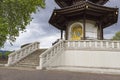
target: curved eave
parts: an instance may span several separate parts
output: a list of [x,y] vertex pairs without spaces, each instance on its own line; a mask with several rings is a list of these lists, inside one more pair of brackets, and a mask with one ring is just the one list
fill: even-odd
[[[65,25],[66,24],[65,21],[66,21],[64,17],[61,15],[55,14],[55,9],[54,12],[53,12],[51,17],[49,21],[50,24],[57,28],[61,30],[65,30],[66,29]],[[62,19],[63,17],[63,20],[60,21],[60,19]],[[62,23],[62,24],[58,24],[61,23]],[[64,23],[64,24],[63,24],[63,23]]]
[[106,4],[109,0],[97,0],[99,1],[93,0],[88,0],[96,4],[98,4],[102,5]]
[[53,25],[54,26],[59,29],[63,29],[64,31],[65,27],[65,23],[64,22],[64,26],[62,21],[61,18],[65,21],[69,21],[69,20],[74,18],[77,19],[77,18],[84,19],[80,16],[83,16],[85,14],[87,17],[87,19],[96,20],[94,21],[99,20],[101,20],[102,24],[103,29],[104,28],[109,26],[117,22],[118,16],[119,15],[115,13],[117,12],[118,14],[118,8],[113,8],[102,6],[96,5],[92,3],[88,2],[85,3],[81,5],[72,6],[61,9],[58,9],[54,10],[54,11],[49,21],[49,23]]
[[55,0],[55,1],[61,8],[65,7],[70,6],[70,3],[69,2],[71,1],[67,0]]
[[[55,1],[61,8],[69,6],[72,6],[73,5],[72,1],[73,3],[73,0],[55,0]],[[87,0],[90,2],[94,3],[95,4],[102,5],[106,4],[109,0]],[[86,0],[79,0],[85,2],[86,2]],[[80,2],[80,4],[81,4],[81,3]]]
[[113,8],[99,5],[91,3],[92,2],[85,2],[83,3],[79,4],[81,5],[76,5],[70,6],[60,9],[56,9],[55,11],[59,13],[60,12],[67,12],[75,10],[80,10],[78,9],[86,8],[87,5],[89,7],[95,9],[99,11],[100,10],[101,11],[105,10],[106,11],[118,11],[118,8]]

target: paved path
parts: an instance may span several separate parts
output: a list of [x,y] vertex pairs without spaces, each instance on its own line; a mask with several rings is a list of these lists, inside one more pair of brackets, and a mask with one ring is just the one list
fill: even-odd
[[101,74],[85,73],[70,72],[60,71],[45,71],[29,70],[24,70],[12,69],[0,68],[0,80],[120,80],[120,75],[109,75]]

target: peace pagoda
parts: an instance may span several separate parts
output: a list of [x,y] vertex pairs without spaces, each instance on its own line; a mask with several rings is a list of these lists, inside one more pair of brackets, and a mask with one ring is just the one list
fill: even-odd
[[61,39],[63,36],[63,31],[65,31],[65,39],[68,40],[87,40],[91,39],[96,40],[103,40],[103,29],[108,27],[112,25],[117,22],[118,18],[118,8],[113,8],[102,6],[109,0],[55,0],[58,5],[59,5],[61,9],[56,9],[54,10],[52,15],[49,21],[49,23],[56,27],[57,28],[61,30]]
[[110,40],[105,40],[103,30],[108,27],[118,22],[118,16],[119,12],[118,8],[106,7],[105,4],[110,0],[55,0],[55,1],[60,7],[60,9],[56,9],[54,10],[50,19],[49,22],[51,24],[58,29],[61,30],[61,39],[54,45],[50,48],[46,50],[40,49],[39,46],[39,42],[32,43],[24,47],[17,51],[16,51],[9,55],[8,62],[5,66],[28,67],[26,68],[31,67],[35,69],[46,70],[65,70],[72,71],[87,72],[108,73],[120,73],[120,41]]

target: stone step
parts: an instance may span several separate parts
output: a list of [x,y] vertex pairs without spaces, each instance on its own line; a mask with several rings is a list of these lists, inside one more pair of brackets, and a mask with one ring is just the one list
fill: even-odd
[[24,67],[29,68],[36,68],[39,64],[39,58],[40,54],[41,54],[47,49],[41,49],[37,50],[25,58],[20,61],[16,64],[13,66],[15,67],[26,68]]
[[33,62],[35,61],[24,61],[17,63],[19,64],[24,63],[28,63],[33,64],[31,63],[38,64],[39,64],[39,61]]
[[35,70],[36,66],[30,65],[17,65],[13,67],[25,68],[32,68],[33,69],[34,68]]
[[39,60],[23,60],[19,62],[16,64],[22,63],[26,63],[37,62],[38,64]]
[[[22,61],[39,61],[39,58],[34,59],[29,58],[21,60]],[[33,57],[34,57],[34,56],[33,55]]]
[[17,64],[13,67],[21,67],[25,68],[23,67],[30,68],[35,68],[39,65],[37,64],[35,64],[31,63],[33,64],[25,63],[20,63],[22,64]]
[[[22,60],[39,60],[39,57],[35,58],[26,58]],[[33,55],[33,57],[34,57],[34,56]]]
[[23,67],[31,68],[35,68],[39,65],[34,63],[29,64],[31,63],[19,63],[21,64],[17,64],[12,67],[22,67],[25,68]]
[[21,62],[18,64],[25,63],[32,63],[39,64],[39,62],[35,62],[31,61],[32,62]]
[[18,65],[26,65],[31,66],[29,65],[35,66],[39,65],[35,63],[21,63]]
[[6,65],[4,64],[0,64],[0,67],[4,67]]

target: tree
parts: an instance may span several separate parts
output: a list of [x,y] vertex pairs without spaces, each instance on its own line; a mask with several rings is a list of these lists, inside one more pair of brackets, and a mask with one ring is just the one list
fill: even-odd
[[26,29],[26,25],[30,23],[31,19],[32,21],[31,15],[34,11],[34,14],[38,8],[39,7],[44,8],[45,6],[45,1],[43,0],[0,0],[0,47],[2,47],[6,41],[7,40],[11,43],[15,41],[17,36],[19,36],[19,32],[22,31],[24,31]]
[[114,37],[113,35],[113,40],[120,40],[120,31],[118,31],[115,35]]

